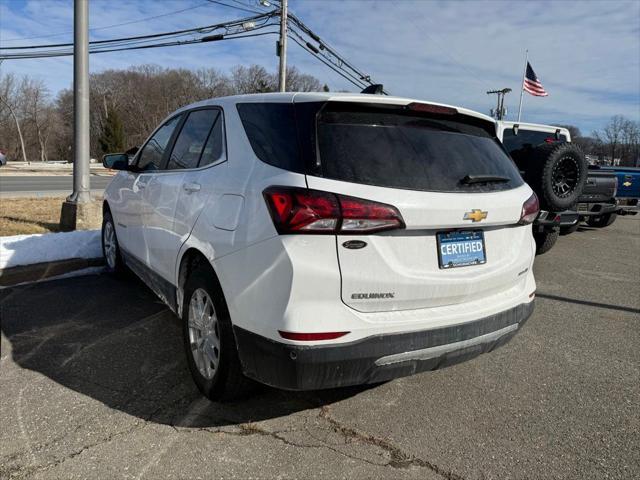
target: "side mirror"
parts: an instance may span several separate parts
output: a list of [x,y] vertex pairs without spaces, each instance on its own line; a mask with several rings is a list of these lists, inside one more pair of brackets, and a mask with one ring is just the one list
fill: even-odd
[[121,153],[116,154],[108,154],[103,156],[102,162],[104,167],[109,169],[116,170],[129,170],[129,158],[127,154]]
[[514,124],[513,127],[513,132],[514,136],[517,136],[518,134],[519,128],[519,124]]

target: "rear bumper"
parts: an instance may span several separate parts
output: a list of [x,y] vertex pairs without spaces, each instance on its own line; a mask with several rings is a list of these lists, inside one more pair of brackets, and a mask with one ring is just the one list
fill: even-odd
[[532,314],[535,305],[533,301],[487,317],[467,323],[423,331],[373,336],[349,343],[310,346],[277,342],[236,326],[234,329],[240,357],[244,372],[247,376],[267,385],[289,390],[311,390],[380,382],[452,365],[492,350],[509,341]]
[[616,202],[608,202],[606,203],[582,203],[578,205],[579,213],[582,220],[588,217],[592,217],[615,213],[622,216],[627,215],[636,215],[638,211],[638,206],[621,205]]
[[559,212],[550,212],[542,210],[533,225],[540,231],[560,227],[566,227],[574,225],[579,221],[579,216],[578,212],[570,210]]

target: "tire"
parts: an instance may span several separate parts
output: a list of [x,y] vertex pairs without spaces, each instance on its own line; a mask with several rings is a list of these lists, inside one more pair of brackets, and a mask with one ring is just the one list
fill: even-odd
[[557,228],[551,231],[534,232],[533,234],[536,244],[536,255],[541,255],[549,251],[555,244],[558,238],[560,232]]
[[122,259],[114,223],[111,213],[108,210],[103,213],[103,219],[101,236],[102,242],[102,250],[105,261],[107,271],[112,274],[121,275],[127,270]]
[[[254,389],[255,383],[243,374],[226,302],[213,270],[204,266],[197,266],[186,280],[184,291],[184,305],[182,309],[183,339],[188,365],[194,381],[202,394],[213,401],[230,401],[245,397]],[[205,313],[204,317],[198,315],[200,306]],[[200,342],[200,347],[195,346]]]
[[537,147],[532,150],[530,167],[531,171],[526,177],[540,198],[543,208],[553,211],[559,211],[569,209],[576,203],[583,190],[587,178],[588,166],[586,159],[579,147],[570,143],[556,143]]
[[598,228],[602,228],[607,227],[614,223],[617,217],[617,213],[611,213],[598,216],[592,216],[587,219],[587,224],[592,227]]

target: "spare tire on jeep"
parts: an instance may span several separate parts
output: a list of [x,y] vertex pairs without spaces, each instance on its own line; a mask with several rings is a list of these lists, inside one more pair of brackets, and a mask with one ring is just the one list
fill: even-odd
[[570,143],[553,143],[538,146],[531,149],[528,153],[528,158],[525,166],[525,178],[540,198],[542,208],[557,211],[570,209],[576,202],[582,191],[587,178],[588,164],[584,155],[577,145]]

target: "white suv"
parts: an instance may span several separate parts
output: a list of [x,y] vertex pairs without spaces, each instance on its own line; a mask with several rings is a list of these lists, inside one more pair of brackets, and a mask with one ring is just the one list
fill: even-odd
[[185,346],[191,371],[200,391],[213,400],[239,396],[253,380],[290,390],[317,389],[383,381],[449,365],[495,348],[509,340],[532,313],[535,285],[532,269],[535,248],[530,225],[538,213],[538,201],[497,139],[494,119],[465,109],[395,97],[362,94],[288,93],[235,96],[210,100],[187,106],[169,116],[135,155],[117,154],[104,156],[105,167],[122,170],[105,191],[103,235],[104,252],[109,269],[119,272],[125,264],[146,282],[183,321]]

